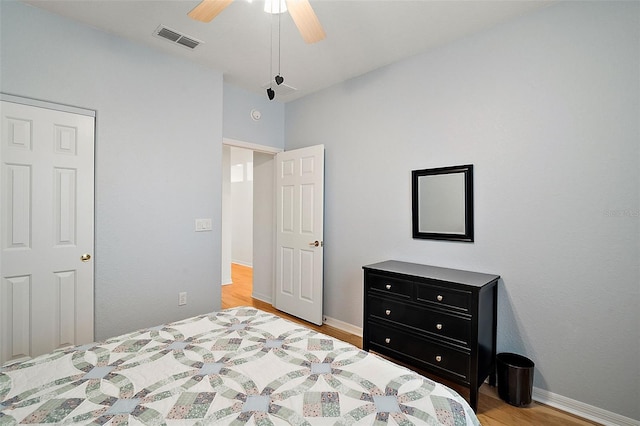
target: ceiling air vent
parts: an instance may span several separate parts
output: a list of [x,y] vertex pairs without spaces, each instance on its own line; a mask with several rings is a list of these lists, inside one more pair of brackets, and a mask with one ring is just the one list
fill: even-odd
[[181,45],[190,49],[194,49],[202,42],[190,36],[187,36],[177,31],[161,25],[155,29],[154,35],[161,37],[170,41],[177,44]]

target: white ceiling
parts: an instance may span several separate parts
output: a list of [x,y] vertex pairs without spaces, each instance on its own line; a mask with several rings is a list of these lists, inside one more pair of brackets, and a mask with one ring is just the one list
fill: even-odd
[[[502,1],[462,0],[311,0],[312,5],[327,35],[326,39],[314,44],[305,44],[287,12],[280,17],[280,67],[278,63],[278,16],[263,12],[264,0],[236,0],[210,23],[196,22],[186,14],[198,4],[198,0],[27,0],[24,2],[120,36],[191,60],[222,72],[226,82],[253,92],[266,95],[265,88],[279,71],[288,86],[297,90],[278,91],[275,84],[277,102],[287,102],[402,59],[483,30],[551,4],[552,0],[508,0]],[[160,24],[204,42],[193,51],[155,36],[154,32]],[[268,59],[273,50],[273,65]],[[273,46],[269,43],[273,30]]]

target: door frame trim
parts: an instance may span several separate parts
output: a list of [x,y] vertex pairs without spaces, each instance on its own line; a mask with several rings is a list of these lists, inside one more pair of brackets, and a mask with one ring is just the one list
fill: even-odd
[[227,138],[223,138],[223,145],[233,146],[236,147],[248,149],[253,151],[275,155],[276,154],[285,150],[283,148],[279,148],[263,145]]
[[96,116],[96,111],[94,110],[56,103],[35,99],[3,93],[0,93],[0,100],[3,101],[48,109],[64,112],[87,116],[95,118]]

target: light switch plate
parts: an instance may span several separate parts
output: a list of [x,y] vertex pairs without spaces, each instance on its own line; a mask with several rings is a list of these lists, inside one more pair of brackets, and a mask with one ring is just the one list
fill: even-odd
[[202,219],[195,219],[195,231],[198,232],[207,231],[211,231],[212,229],[212,219],[210,218],[204,218]]

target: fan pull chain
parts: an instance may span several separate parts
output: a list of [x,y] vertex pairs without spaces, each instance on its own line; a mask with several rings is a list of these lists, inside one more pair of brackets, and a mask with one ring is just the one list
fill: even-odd
[[278,16],[278,74],[275,78],[276,83],[277,85],[281,85],[283,83],[284,79],[281,75],[281,21],[281,17],[282,13],[281,10]]
[[270,82],[269,86],[266,90],[267,94],[269,100],[273,100],[275,97],[275,93],[272,87],[271,82],[271,75],[273,75],[272,71],[273,65],[273,15],[271,15],[270,20],[270,53],[269,62],[270,66],[269,75]]

